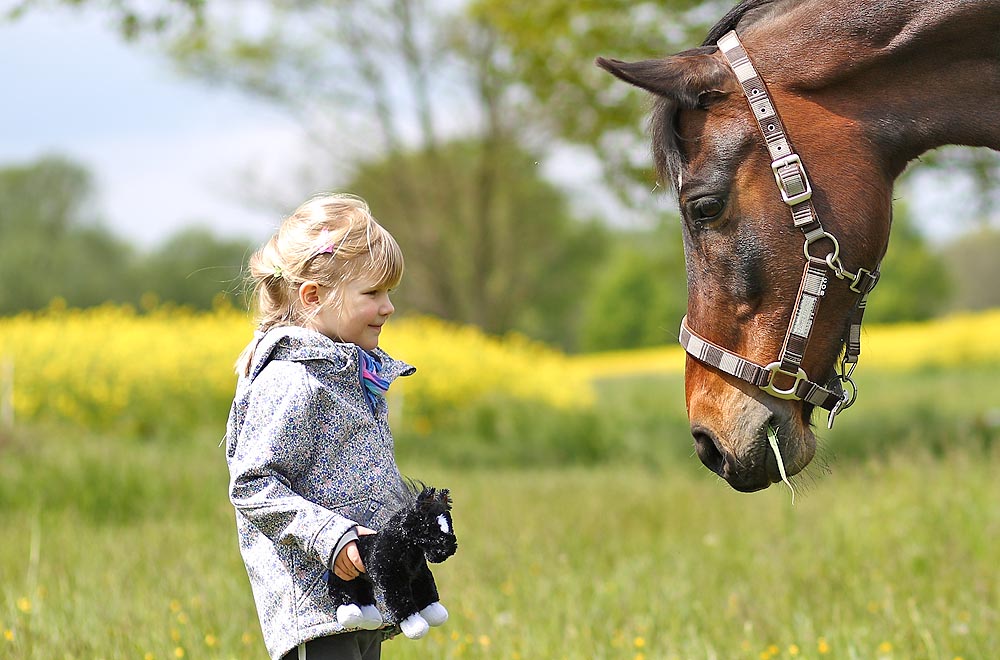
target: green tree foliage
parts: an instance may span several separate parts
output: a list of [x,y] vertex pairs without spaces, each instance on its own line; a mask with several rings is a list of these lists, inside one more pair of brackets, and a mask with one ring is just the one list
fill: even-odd
[[[317,127],[317,154],[311,154],[313,188],[345,188],[367,198],[407,251],[409,276],[400,295],[406,309],[475,324],[495,334],[515,330],[568,347],[574,344],[574,324],[583,285],[603,243],[596,227],[573,219],[560,192],[539,175],[546,140],[524,120],[517,88],[511,84],[506,57],[491,26],[466,16],[463,6],[424,0],[347,0],[340,2],[268,2],[256,7],[267,20],[242,21],[235,6],[208,6],[202,26],[174,43],[172,52],[190,73],[233,84],[310,117],[332,118],[334,138],[325,140],[323,127]],[[335,170],[347,171],[338,179]]]
[[903,205],[897,204],[894,209],[893,222],[888,250],[882,263],[880,281],[871,295],[866,309],[865,320],[873,322],[893,322],[923,320],[935,316],[948,308],[952,286],[945,262],[941,256],[930,249],[926,241],[913,225],[913,221]]
[[[169,30],[187,29],[200,23],[205,0],[163,0],[153,3],[136,0],[106,0],[101,3],[102,9],[108,13],[120,34],[127,40],[134,40],[146,34],[161,34]],[[0,18],[16,19],[29,11],[42,9],[57,5],[75,8],[94,3],[87,0],[11,0],[0,14]]]
[[29,164],[0,168],[0,282],[0,315],[44,308],[55,298],[63,298],[69,306],[86,307],[108,302],[139,304],[144,294],[152,293],[159,299],[206,310],[212,306],[220,294],[234,296],[240,291],[239,275],[249,249],[248,241],[218,239],[207,230],[196,228],[183,230],[149,253],[141,252],[103,226],[93,210],[95,194],[91,176],[84,167],[59,157],[47,157]]
[[141,260],[137,265],[140,280],[146,291],[155,293],[160,299],[199,309],[209,309],[219,301],[220,296],[230,298],[241,298],[243,293],[243,267],[252,249],[249,242],[241,239],[225,239],[216,236],[205,227],[193,226],[178,231]]
[[983,227],[958,238],[944,248],[943,256],[954,283],[954,294],[950,308],[957,310],[979,310],[1000,307],[1000,229],[993,227]]
[[686,309],[685,265],[679,237],[673,227],[662,226],[655,230],[627,233],[618,237],[618,244],[598,275],[587,296],[581,327],[581,349],[589,351],[609,350],[661,345],[675,341],[680,320]]
[[131,282],[129,275],[130,247],[102,227],[89,212],[93,202],[93,185],[89,173],[80,166],[56,157],[48,157],[31,164],[0,169],[0,280],[5,284],[0,289],[0,313],[7,314],[26,309],[40,309],[56,297],[64,297],[71,305],[86,306],[109,300],[122,301],[130,298]]
[[611,77],[592,64],[597,55],[629,60],[660,57],[698,45],[710,25],[724,14],[732,2],[696,0],[665,0],[661,2],[636,2],[632,0],[590,0],[568,3],[563,0],[472,0],[469,13],[497,33],[506,54],[508,79],[520,90],[532,122],[546,127],[554,137],[592,148],[604,166],[605,175],[625,200],[645,195],[654,181],[644,120],[649,106],[648,95]]
[[[447,319],[474,323],[490,332],[502,333],[513,329],[569,349],[576,345],[575,328],[583,297],[606,244],[606,231],[597,223],[580,221],[572,217],[564,194],[540,176],[537,158],[514,144],[493,145],[487,153],[479,139],[466,139],[443,144],[433,151],[423,150],[389,155],[360,166],[348,188],[368,199],[377,215],[398,240],[407,256],[406,276],[397,297],[403,309],[431,313]],[[493,179],[488,189],[481,184],[483,175]],[[407,181],[407,190],[389,183]]]

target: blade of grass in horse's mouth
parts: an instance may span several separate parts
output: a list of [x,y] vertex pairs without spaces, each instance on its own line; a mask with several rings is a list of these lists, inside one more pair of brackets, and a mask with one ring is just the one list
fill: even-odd
[[776,429],[768,423],[767,432],[768,440],[771,448],[775,456],[781,479],[789,488],[791,492],[791,501],[794,506],[795,493],[794,489],[788,479],[778,445]]

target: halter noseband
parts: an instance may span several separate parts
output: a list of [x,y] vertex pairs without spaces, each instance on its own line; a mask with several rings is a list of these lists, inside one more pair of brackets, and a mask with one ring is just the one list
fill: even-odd
[[[719,40],[717,45],[738,78],[772,159],[771,168],[783,201],[790,207],[793,223],[805,236],[804,251],[806,262],[792,318],[778,359],[766,365],[758,364],[709,341],[691,330],[685,315],[681,323],[680,342],[687,353],[701,362],[754,385],[776,398],[802,400],[829,411],[828,428],[832,427],[835,416],[855,402],[857,390],[851,376],[860,354],[860,328],[869,293],[878,281],[878,267],[873,272],[860,267],[856,273],[848,271],[840,260],[838,239],[824,229],[811,201],[812,189],[800,158],[794,151],[763,80],[757,73],[735,31],[730,31]],[[839,373],[825,387],[810,380],[801,365],[812,331],[818,308],[829,283],[828,272],[847,283],[860,298],[852,313]],[[825,238],[832,244],[832,250],[824,257],[815,257],[810,251],[813,244]],[[777,377],[785,377],[790,386],[781,388],[774,383]],[[842,387],[850,385],[850,393]]]

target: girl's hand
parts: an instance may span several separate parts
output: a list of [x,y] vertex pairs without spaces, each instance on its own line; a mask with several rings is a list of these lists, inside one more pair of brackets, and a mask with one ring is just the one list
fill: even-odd
[[[341,579],[347,581],[355,579],[361,572],[365,572],[365,568],[355,541],[351,541],[345,545],[335,559],[333,569],[336,576]],[[358,525],[355,530],[359,536],[375,534],[374,530]]]

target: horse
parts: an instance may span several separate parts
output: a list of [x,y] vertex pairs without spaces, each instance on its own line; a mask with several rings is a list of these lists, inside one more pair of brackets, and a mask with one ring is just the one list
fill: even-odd
[[343,580],[330,571],[327,576],[328,593],[336,606],[338,622],[346,629],[378,629],[384,624],[375,605],[376,588],[382,595],[390,623],[398,623],[404,635],[414,639],[424,637],[431,626],[441,626],[448,618],[448,612],[440,602],[435,582],[427,563],[441,563],[458,550],[451,513],[452,501],[448,490],[423,487],[416,497],[390,516],[383,529],[372,535],[360,536],[356,542],[366,571],[351,581]]
[[653,157],[659,180],[676,193],[680,208],[688,291],[687,313],[679,337],[686,351],[685,401],[696,452],[703,464],[740,492],[761,490],[806,468],[816,452],[813,412],[827,410],[829,426],[858,394],[851,374],[860,354],[860,322],[889,240],[893,185],[910,162],[926,151],[948,144],[1000,148],[1000,0],[743,0],[716,23],[701,46],[662,58],[631,62],[597,57],[596,64],[621,80],[652,93],[650,124]]

